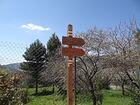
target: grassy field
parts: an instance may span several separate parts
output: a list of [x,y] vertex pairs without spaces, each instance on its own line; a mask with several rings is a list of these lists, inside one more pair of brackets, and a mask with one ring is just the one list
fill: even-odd
[[[104,94],[103,105],[130,105],[131,100],[129,96],[123,96],[121,95],[121,91],[109,90],[104,90],[103,93]],[[61,96],[56,94],[51,94],[53,95],[41,96],[31,96],[31,101],[26,105],[66,105],[66,99]],[[91,99],[88,97],[87,96],[89,95],[78,95],[77,98],[77,105],[92,105]],[[30,93],[34,92],[32,91],[34,90],[30,89]]]

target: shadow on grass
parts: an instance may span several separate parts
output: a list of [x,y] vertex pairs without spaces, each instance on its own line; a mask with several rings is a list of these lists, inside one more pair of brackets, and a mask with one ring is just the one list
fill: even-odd
[[51,91],[49,91],[45,89],[46,90],[42,90],[42,92],[38,92],[37,94],[35,93],[31,95],[35,96],[44,96],[51,95],[55,92]]

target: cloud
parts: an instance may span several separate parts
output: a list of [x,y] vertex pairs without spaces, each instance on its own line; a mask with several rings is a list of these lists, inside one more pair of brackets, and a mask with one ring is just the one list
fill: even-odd
[[29,24],[23,25],[20,27],[25,28],[31,30],[44,31],[49,31],[51,29],[49,27],[45,27],[43,26],[37,25],[30,23]]

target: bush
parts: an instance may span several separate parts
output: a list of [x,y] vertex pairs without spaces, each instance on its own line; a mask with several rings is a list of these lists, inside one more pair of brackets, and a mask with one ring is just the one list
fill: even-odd
[[28,90],[27,88],[26,90],[22,90],[21,93],[21,102],[24,104],[28,103],[30,99],[28,93],[29,95]]
[[7,73],[4,71],[0,71],[0,105],[22,105],[26,104],[29,100],[28,94],[27,90],[24,90],[20,87],[21,83],[21,79],[22,79],[20,75],[18,74],[11,75]]
[[140,105],[140,90],[135,90],[135,91],[132,96],[132,105]]

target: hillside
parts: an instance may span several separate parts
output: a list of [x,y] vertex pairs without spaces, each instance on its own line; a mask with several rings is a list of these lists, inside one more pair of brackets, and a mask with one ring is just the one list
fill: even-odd
[[8,70],[12,71],[15,70],[19,70],[20,66],[20,63],[11,63],[13,64],[2,65],[2,67],[7,69]]

